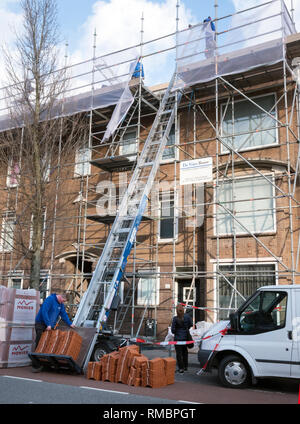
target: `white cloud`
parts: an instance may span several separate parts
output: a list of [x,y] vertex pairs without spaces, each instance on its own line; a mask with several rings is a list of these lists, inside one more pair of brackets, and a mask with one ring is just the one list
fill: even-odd
[[[116,0],[104,1],[100,0],[95,2],[92,14],[81,27],[80,31],[83,35],[77,49],[71,54],[71,62],[75,63],[92,57],[93,51],[93,38],[94,28],[97,32],[97,40],[96,57],[108,53],[139,44],[141,40],[141,19],[143,13],[144,19],[144,42],[158,38],[176,31],[176,0],[165,0],[160,3],[149,0]],[[164,76],[164,72],[162,68],[171,63],[172,71],[175,67],[175,49],[173,51],[146,59],[144,63],[146,76],[146,83],[153,83],[168,81],[169,75]],[[167,49],[174,45],[174,39],[169,38],[143,47],[143,55],[159,50]],[[182,4],[180,8],[180,29],[187,27],[189,23],[195,23],[195,20],[189,10]],[[140,48],[138,47],[137,51],[139,55]],[[160,73],[160,77],[158,82],[158,73]]]

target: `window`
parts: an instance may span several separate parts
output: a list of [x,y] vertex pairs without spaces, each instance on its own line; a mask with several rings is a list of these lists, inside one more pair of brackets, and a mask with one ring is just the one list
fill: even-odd
[[[272,117],[276,118],[277,114],[275,105],[276,101],[276,97],[273,93],[265,96],[253,98],[254,102],[270,114],[270,116],[248,100],[243,100],[235,102],[232,110],[232,104],[226,105],[222,104],[222,136],[225,142],[236,150],[245,150],[261,146],[272,145],[278,143],[278,139],[276,126],[276,122]],[[222,144],[222,153],[230,151]]]
[[41,270],[40,273],[40,286],[39,284],[40,298],[44,300],[46,299],[46,298],[49,294],[49,271],[45,270]]
[[14,214],[8,214],[3,217],[2,222],[1,236],[0,245],[0,251],[5,252],[10,252],[13,250],[14,238],[14,233],[16,222],[16,218]]
[[[154,306],[159,304],[159,278],[153,275],[151,275],[149,270],[147,274],[139,279],[138,286],[137,305],[150,305]],[[145,273],[148,271],[144,271]]]
[[241,313],[239,317],[239,327],[242,332],[247,333],[257,333],[276,330],[285,326],[287,306],[287,292],[264,291],[257,294]]
[[175,146],[176,142],[176,136],[175,125],[174,123],[170,131],[169,138],[168,140],[162,156],[162,161],[168,161],[172,160],[176,158]]
[[[241,304],[256,291],[259,287],[276,284],[275,268],[275,264],[236,264],[236,273],[233,265],[220,265],[219,268],[221,275],[219,279],[218,295],[219,295],[218,303],[219,307],[224,309],[220,311],[220,319],[227,319],[229,315],[234,309],[238,309]],[[226,308],[232,308],[232,310],[224,310]],[[231,285],[235,286],[236,290],[233,289]],[[239,293],[243,296],[242,298]],[[236,274],[236,279],[234,278]]]
[[20,168],[18,163],[13,161],[11,161],[8,167],[7,181],[6,182],[7,187],[12,188],[17,187],[19,182],[20,172]]
[[172,240],[177,237],[178,229],[178,220],[175,213],[174,193],[167,192],[161,194],[160,201],[160,210],[159,233],[159,239],[164,241],[168,240]]
[[[42,235],[41,250],[45,249],[44,248],[45,241],[46,225],[46,209],[44,209],[42,218],[43,220],[43,231]],[[31,221],[30,236],[29,249],[32,249],[32,245],[33,231],[33,214],[31,217]]]
[[129,159],[131,160],[135,160],[136,159],[137,147],[137,139],[136,130],[128,129],[124,134],[121,140],[120,141],[120,154],[123,155],[129,155]]
[[[225,235],[232,234],[235,228],[236,234],[240,234],[272,232],[276,230],[275,225],[276,221],[275,217],[274,188],[271,182],[262,177],[257,177],[253,178],[241,178],[234,181],[225,182],[218,188],[218,194],[220,206],[217,206],[216,235]],[[234,215],[236,219],[231,216]]]
[[24,272],[22,271],[13,271],[13,272],[9,274],[8,285],[9,288],[20,289],[24,288],[23,287],[23,282]]
[[91,166],[90,162],[91,158],[91,150],[88,148],[83,148],[78,150],[77,149],[75,160],[75,169],[74,176],[76,177],[81,176],[85,176],[90,175],[91,171]]

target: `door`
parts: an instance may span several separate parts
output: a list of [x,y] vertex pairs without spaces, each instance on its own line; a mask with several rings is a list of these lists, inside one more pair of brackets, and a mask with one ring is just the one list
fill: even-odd
[[294,377],[300,378],[300,289],[295,289],[293,292],[294,298],[293,307],[292,330],[293,346],[292,357],[291,376]]
[[256,296],[251,298],[239,312],[239,331],[236,340],[236,344],[250,355],[255,362],[257,367],[259,376],[290,377],[291,373],[292,341],[290,335],[291,309],[290,300],[288,296],[288,292],[272,290],[258,291]]

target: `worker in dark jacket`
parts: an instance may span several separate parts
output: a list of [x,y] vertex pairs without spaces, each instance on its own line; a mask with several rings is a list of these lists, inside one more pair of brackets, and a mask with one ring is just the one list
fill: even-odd
[[[177,315],[173,318],[171,327],[171,331],[174,335],[174,341],[188,341],[188,333],[193,324],[190,315],[184,313],[184,308],[180,303],[176,308]],[[188,354],[187,345],[175,345],[176,356],[177,364],[180,373],[182,373],[188,369]]]
[[[59,294],[54,293],[47,297],[44,301],[36,317],[35,322],[35,329],[36,333],[35,346],[37,347],[42,334],[45,330],[48,331],[55,328],[59,317],[71,328],[75,328],[75,325],[73,325],[68,316],[65,309],[64,302],[66,302],[66,298],[65,295]],[[38,372],[43,368],[38,368],[33,365],[32,372]]]
[[214,54],[215,49],[216,45],[215,38],[215,30],[216,30],[214,22],[212,22],[212,18],[209,16],[208,18],[204,19],[203,24],[204,24],[205,42],[206,42],[205,53],[206,58],[211,58]]

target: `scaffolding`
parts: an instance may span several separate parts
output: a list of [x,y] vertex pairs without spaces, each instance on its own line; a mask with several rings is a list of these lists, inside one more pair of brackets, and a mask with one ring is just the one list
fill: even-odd
[[[176,107],[174,131],[167,144],[162,162],[121,285],[121,306],[109,323],[115,331],[135,337],[141,333],[146,321],[160,322],[159,332],[155,325],[152,337],[161,338],[165,333],[178,301],[185,303],[192,311],[194,320],[213,321],[224,318],[238,307],[257,285],[297,283],[299,279],[300,232],[297,221],[299,203],[297,185],[299,169],[299,80],[293,59],[300,56],[300,40],[284,1],[274,0],[221,17],[217,16],[218,4],[215,0],[215,33],[207,34],[207,25],[202,23],[179,31],[179,0],[176,9],[176,32],[154,40],[144,41],[144,15],[141,20],[140,44],[97,58],[95,32],[92,59],[75,65],[64,65],[71,86],[63,95],[63,102],[54,106],[53,119],[84,112],[87,116],[88,135],[77,158],[74,174],[74,160],[58,165],[58,173],[54,181],[56,205],[62,195],[58,179],[63,178],[64,186],[69,187],[68,195],[74,199],[69,209],[52,218],[50,242],[40,286],[48,293],[62,285],[71,295],[70,307],[74,314],[88,286],[140,153],[159,108],[165,84],[150,88],[141,77],[132,80],[132,69],[140,56],[147,72],[152,61],[163,56],[167,62],[177,66],[177,91],[182,92],[182,100]],[[213,163],[213,180],[204,184],[180,185],[180,162],[211,156]],[[28,279],[24,266],[26,258],[18,256],[14,250],[1,248],[1,280],[4,285],[16,285]],[[18,185],[3,183],[2,208],[5,222],[12,223],[0,237],[8,242],[18,211]],[[0,128],[3,132],[12,126],[6,106],[0,109]],[[121,110],[109,138],[104,138],[108,125],[121,101]],[[213,37],[213,47],[207,48],[208,37]],[[0,104],[4,105],[5,95],[1,95]],[[153,87],[156,78],[151,74]]]

